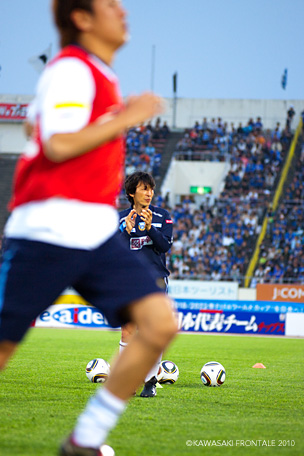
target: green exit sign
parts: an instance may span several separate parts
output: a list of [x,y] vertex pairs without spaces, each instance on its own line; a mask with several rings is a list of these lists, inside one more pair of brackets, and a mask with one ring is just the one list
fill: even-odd
[[203,186],[191,186],[190,189],[190,193],[195,194],[202,194],[211,193],[212,189],[211,187]]

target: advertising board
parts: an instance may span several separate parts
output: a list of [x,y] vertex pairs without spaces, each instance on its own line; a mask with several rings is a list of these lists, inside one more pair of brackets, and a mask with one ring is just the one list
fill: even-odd
[[192,332],[234,333],[239,334],[279,335],[285,335],[285,314],[267,313],[269,314],[262,313],[240,312],[197,310],[187,311],[189,310],[178,310],[179,327],[181,331]]
[[304,285],[298,284],[257,284],[256,291],[257,289],[257,300],[266,301],[276,301],[285,302],[292,303],[290,302],[299,303],[304,303]]
[[8,103],[0,103],[0,122],[3,122],[7,121],[11,122],[13,121],[18,122],[22,121],[26,118],[28,106],[28,104]]
[[[231,282],[224,283],[216,282],[171,281],[169,293],[174,300],[179,323],[180,332],[209,333],[224,333],[268,335],[285,335],[286,328],[288,328],[288,335],[302,335],[299,331],[299,319],[304,317],[304,303],[293,302],[263,301],[240,301],[235,298],[238,288]],[[37,318],[34,324],[38,327],[85,328],[110,328],[106,318],[96,309],[88,303],[72,289],[67,289],[56,301]],[[217,296],[213,299],[205,299],[205,296]]]

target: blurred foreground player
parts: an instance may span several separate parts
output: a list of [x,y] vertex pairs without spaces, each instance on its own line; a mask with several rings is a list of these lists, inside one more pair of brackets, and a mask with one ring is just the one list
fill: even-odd
[[125,406],[126,402],[142,381],[176,333],[176,322],[172,312],[170,300],[157,285],[152,272],[143,269],[135,256],[122,244],[118,230],[118,215],[114,207],[117,194],[120,190],[124,163],[124,146],[122,136],[126,129],[150,118],[162,111],[161,99],[150,92],[134,97],[124,105],[119,94],[117,78],[110,67],[116,51],[127,39],[126,13],[118,0],[54,0],[53,10],[63,49],[47,67],[39,82],[27,129],[32,136],[27,148],[17,165],[11,206],[12,212],[5,229],[7,242],[0,274],[0,367],[3,368],[16,349],[33,319],[52,303],[67,286],[72,286],[104,314],[112,326],[120,326],[130,321],[138,326],[139,331],[112,367],[106,387],[97,391],[80,416],[73,432],[60,449],[60,455],[105,456],[114,452],[103,444]]
[[[119,222],[121,235],[124,242],[133,254],[144,261],[143,267],[154,269],[159,279],[159,285],[166,290],[169,272],[166,266],[166,260],[165,253],[168,252],[172,245],[172,221],[168,212],[164,209],[151,205],[154,193],[155,183],[153,176],[147,173],[138,171],[128,176],[125,182],[125,189],[127,197],[131,205],[129,208],[119,213],[120,218]],[[144,388],[140,395],[142,397],[152,397],[156,396],[156,391],[157,375],[161,359],[161,355],[157,362],[146,376]],[[120,346],[120,352],[124,349],[131,340],[136,331],[136,325],[129,323],[122,327]]]

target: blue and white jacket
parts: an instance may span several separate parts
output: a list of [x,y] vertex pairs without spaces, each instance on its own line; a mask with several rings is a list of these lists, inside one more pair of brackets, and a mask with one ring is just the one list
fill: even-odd
[[145,228],[145,222],[137,215],[135,221],[135,225],[130,234],[127,233],[125,220],[132,208],[132,207],[119,212],[120,221],[119,222],[119,228],[122,238],[133,252],[141,257],[144,257],[155,269],[157,273],[162,278],[168,277],[170,273],[166,266],[166,252],[168,252],[172,245],[173,239],[173,222],[167,210],[154,206],[150,205],[149,208],[152,212],[152,221],[151,228],[148,232]]

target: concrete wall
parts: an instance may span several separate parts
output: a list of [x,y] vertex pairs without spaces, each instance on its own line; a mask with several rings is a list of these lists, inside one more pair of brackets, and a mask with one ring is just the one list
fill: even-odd
[[[177,198],[180,195],[190,195],[190,186],[204,186],[211,187],[214,195],[218,195],[223,178],[226,174],[229,166],[226,162],[201,162],[181,161],[173,160],[171,163],[161,190],[163,196],[169,195],[169,203],[173,205],[178,202]],[[200,194],[195,197],[199,203]]]
[[0,92],[0,103],[12,103],[23,104],[30,103],[33,98],[34,97],[30,95],[2,94]]
[[238,299],[241,301],[256,301],[256,289],[250,288],[239,288],[238,291]]
[[[251,117],[255,120],[258,116],[261,117],[265,128],[273,128],[279,121],[283,127],[286,121],[286,112],[292,104],[296,112],[294,120],[294,126],[298,124],[300,114],[304,109],[304,100],[257,100],[235,99],[194,99],[180,98],[177,100],[176,113],[176,128],[189,128],[193,126],[196,120],[201,122],[204,117],[208,119],[222,117],[223,121],[229,124],[232,122],[236,125],[241,122],[245,125]],[[173,110],[174,104],[172,99],[166,99],[167,105],[167,109],[165,114],[161,116],[162,120],[166,120],[171,127],[173,123]]]
[[[208,119],[220,117],[229,124],[232,122],[236,125],[241,122],[245,125],[251,117],[255,119],[259,116],[261,117],[265,128],[273,128],[279,121],[283,127],[286,121],[286,114],[289,107],[292,103],[296,112],[293,127],[295,128],[298,123],[300,114],[304,109],[304,100],[257,100],[235,99],[201,99],[179,98],[176,105],[176,128],[184,129],[192,127],[196,121],[201,122],[204,117]],[[22,123],[2,123],[0,120],[0,153],[20,153],[23,149],[25,142],[25,137],[22,131]],[[30,103],[32,96],[12,95],[0,95],[0,103]],[[166,111],[161,117],[162,121],[167,121],[168,125],[172,128],[173,120],[173,110],[174,104],[172,98],[166,98]]]
[[[13,122],[5,121],[5,122],[0,119],[0,153],[20,153],[24,148],[26,142],[26,138],[24,133],[23,126],[22,122]],[[0,103],[22,104],[26,104],[30,103],[33,97],[32,96],[16,95],[0,95]]]
[[26,140],[22,124],[20,123],[10,123],[0,123],[0,153],[13,153],[13,154],[22,152],[24,148]]

